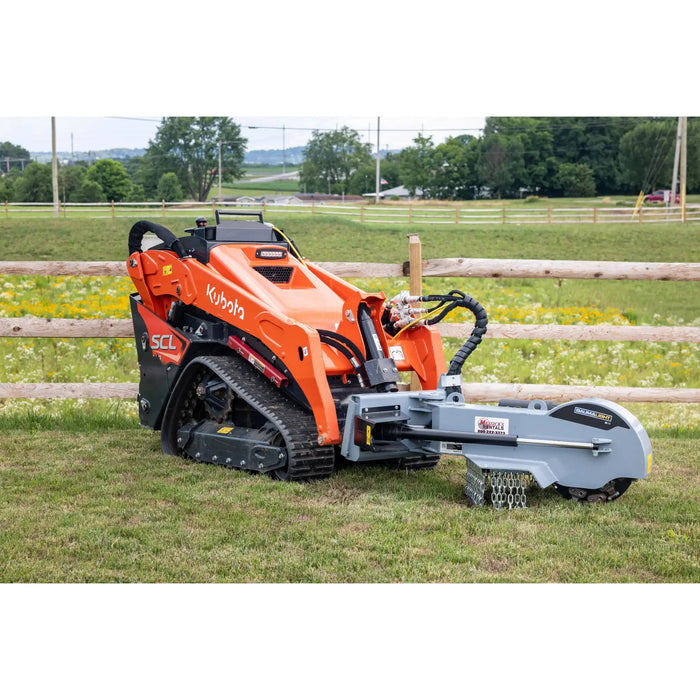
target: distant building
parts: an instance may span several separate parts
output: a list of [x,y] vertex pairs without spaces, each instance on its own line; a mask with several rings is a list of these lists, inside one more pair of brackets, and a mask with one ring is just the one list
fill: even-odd
[[[379,199],[389,199],[393,197],[397,197],[401,199],[416,199],[421,198],[423,193],[421,189],[417,188],[413,197],[411,197],[410,192],[402,185],[382,191],[378,194]],[[370,198],[374,198],[377,196],[375,192],[363,194],[363,197]]]

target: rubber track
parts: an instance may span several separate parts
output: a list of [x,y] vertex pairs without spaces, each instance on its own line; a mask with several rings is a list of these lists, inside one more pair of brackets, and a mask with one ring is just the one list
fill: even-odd
[[192,362],[207,367],[223,380],[233,392],[273,424],[283,438],[288,457],[287,462],[288,479],[294,481],[305,481],[326,477],[332,473],[334,465],[334,446],[319,446],[317,442],[318,432],[314,417],[280,392],[267,379],[244,360],[236,356],[200,356]]

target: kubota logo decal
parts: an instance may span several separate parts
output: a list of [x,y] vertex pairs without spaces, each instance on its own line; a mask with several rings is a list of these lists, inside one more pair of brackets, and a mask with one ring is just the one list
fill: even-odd
[[238,302],[237,298],[232,301],[227,298],[223,291],[218,291],[214,285],[207,284],[206,296],[213,305],[220,308],[224,311],[243,320],[245,312],[243,307]]

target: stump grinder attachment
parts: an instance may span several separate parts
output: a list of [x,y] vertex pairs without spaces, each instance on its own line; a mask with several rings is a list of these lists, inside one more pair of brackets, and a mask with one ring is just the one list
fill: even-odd
[[[552,485],[566,498],[593,502],[614,500],[635,480],[648,476],[653,464],[649,438],[638,420],[622,406],[599,398],[558,403],[504,400],[497,405],[470,405],[461,393],[462,366],[487,332],[487,313],[478,301],[455,289],[444,295],[411,296],[405,291],[388,301],[383,293],[367,293],[306,260],[283,231],[264,221],[261,213],[216,211],[214,226],[202,218],[181,238],[155,222],[139,221],[130,229],[127,268],[136,290],[130,298],[140,372],[139,411],[141,425],[160,431],[164,453],[290,480],[306,480],[330,476],[337,461],[375,463],[409,469],[433,468],[442,454],[464,456],[467,466],[465,494],[471,505],[491,501],[495,507],[524,507],[528,485],[534,480],[542,488]],[[476,319],[471,335],[446,367],[440,336],[434,325],[455,309],[467,309]],[[412,371],[420,379],[421,391],[398,391],[402,373]],[[156,234],[161,243],[142,251],[144,234]]]

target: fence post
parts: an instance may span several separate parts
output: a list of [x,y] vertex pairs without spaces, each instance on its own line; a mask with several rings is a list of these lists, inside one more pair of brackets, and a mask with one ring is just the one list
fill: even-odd
[[113,199],[111,202],[112,218],[115,218],[115,203]]
[[267,214],[266,209],[266,202],[267,201],[263,200],[263,218],[266,218]]
[[459,205],[457,205],[455,211],[455,224],[459,224]]
[[[422,247],[420,239],[417,234],[407,234],[409,242],[409,293],[413,296],[420,296],[422,293]],[[410,390],[421,390],[420,382],[416,373],[411,371]]]
[[314,215],[315,211],[315,203],[313,200],[311,203],[311,214]]
[[165,202],[163,198],[162,201],[162,216],[165,216]]
[[5,202],[5,209],[6,217],[10,216],[9,215],[8,201],[6,199]]
[[593,209],[593,222],[594,224],[597,223],[597,209],[595,206]]
[[506,208],[505,203],[502,207],[502,224],[505,224],[506,222]]
[[365,208],[364,205],[361,205],[361,220],[360,218],[361,223],[364,223],[364,212]]
[[408,222],[409,224],[412,223],[412,205],[409,204]]
[[552,222],[552,208],[550,204],[548,207],[548,224],[551,224]]

